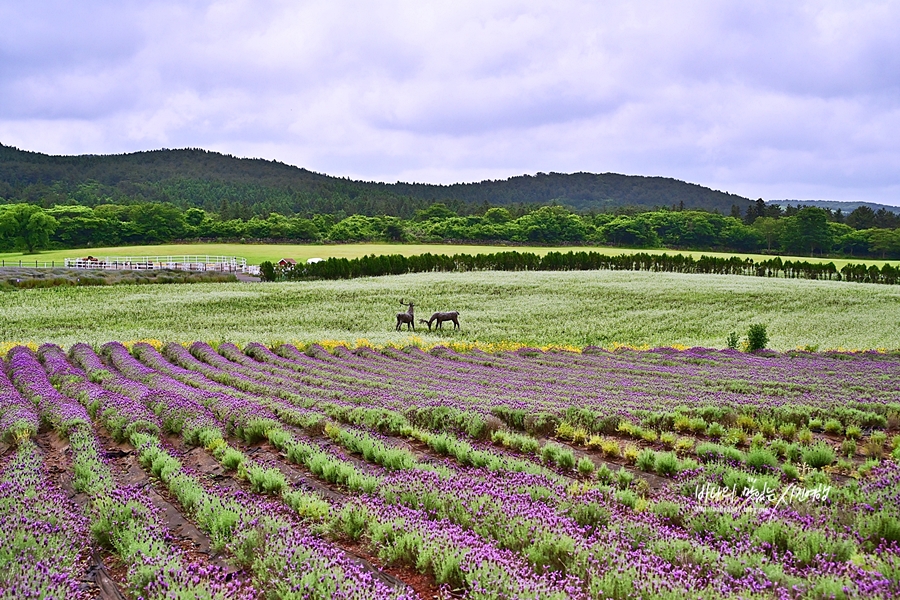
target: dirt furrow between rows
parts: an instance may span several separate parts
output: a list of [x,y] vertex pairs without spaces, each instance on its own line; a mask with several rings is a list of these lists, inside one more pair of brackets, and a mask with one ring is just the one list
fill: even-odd
[[[84,514],[90,512],[90,501],[88,495],[74,491],[72,483],[71,460],[68,451],[70,444],[55,431],[49,430],[38,433],[34,441],[43,455],[43,459],[48,475],[79,509]],[[95,546],[91,556],[91,562],[83,580],[90,595],[101,600],[126,600],[122,590],[126,588],[124,570],[111,570],[106,564],[112,565],[117,562],[115,557]]]
[[185,517],[178,507],[177,502],[166,489],[157,487],[158,483],[153,481],[140,464],[136,450],[128,443],[115,441],[102,428],[96,427],[95,432],[104,449],[105,455],[119,484],[143,488],[160,515],[174,544],[184,553],[189,562],[211,565],[223,569],[226,573],[226,580],[235,580],[249,585],[252,577],[249,573],[235,567],[227,561],[225,556],[215,554],[212,550],[210,538]]
[[[276,467],[294,487],[314,492],[318,494],[333,506],[340,506],[352,496],[339,486],[321,481],[304,467],[288,463],[286,456],[268,442],[261,442],[247,444],[235,438],[228,441],[258,462]],[[417,595],[424,600],[442,597],[439,587],[431,576],[420,573],[407,566],[385,564],[379,558],[376,551],[363,544],[342,538],[329,540],[366,568],[391,585],[408,587],[414,590]],[[206,459],[197,457],[197,464],[208,463]],[[369,470],[373,466],[360,460]],[[196,458],[198,448],[190,451]],[[308,436],[303,436],[304,441],[311,441]],[[218,465],[219,472],[223,472],[222,467]],[[355,462],[359,459],[352,457]],[[344,453],[350,458],[349,453]]]

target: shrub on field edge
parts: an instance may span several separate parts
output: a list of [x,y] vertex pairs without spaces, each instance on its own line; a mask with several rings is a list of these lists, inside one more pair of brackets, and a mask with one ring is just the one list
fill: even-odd
[[764,324],[756,323],[750,325],[747,333],[746,348],[748,352],[756,352],[765,349],[769,340],[766,327]]
[[726,339],[726,347],[732,350],[737,350],[739,346],[739,336],[735,330],[729,333]]

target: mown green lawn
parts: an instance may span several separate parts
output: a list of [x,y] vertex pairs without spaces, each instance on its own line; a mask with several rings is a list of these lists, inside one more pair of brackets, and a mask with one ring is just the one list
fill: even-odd
[[145,338],[182,341],[272,342],[368,339],[372,344],[408,344],[410,333],[393,331],[401,297],[415,301],[417,317],[425,318],[436,310],[460,310],[462,330],[431,333],[419,326],[416,334],[425,345],[451,340],[470,342],[515,342],[538,346],[553,345],[698,345],[722,348],[730,331],[744,333],[752,322],[767,324],[772,348],[783,350],[800,347],[864,349],[883,347],[900,349],[900,286],[748,277],[636,272],[514,272],[430,273],[318,282],[157,285],[35,289],[0,293],[0,342],[55,342],[67,346],[76,342],[128,341]]
[[[114,256],[123,257],[202,255],[236,256],[246,258],[249,264],[258,264],[266,259],[275,262],[283,258],[292,258],[301,263],[312,257],[325,258],[333,257],[354,258],[371,254],[401,254],[407,256],[427,253],[442,254],[472,254],[508,251],[531,252],[542,255],[552,251],[565,252],[583,250],[613,255],[642,252],[692,255],[697,258],[702,255],[728,257],[732,256],[751,257],[755,260],[765,260],[773,257],[768,255],[721,253],[704,251],[650,250],[603,247],[541,247],[431,244],[316,244],[304,245],[212,244],[174,244],[153,246],[135,246],[47,251],[36,254],[26,255],[19,253],[0,253],[0,265],[19,266],[20,260],[23,266],[34,265],[35,261],[43,262],[57,262],[61,267],[65,258]],[[881,265],[885,262],[897,263],[897,261],[830,259],[803,257],[782,257],[820,262],[834,262],[839,269],[849,262]]]

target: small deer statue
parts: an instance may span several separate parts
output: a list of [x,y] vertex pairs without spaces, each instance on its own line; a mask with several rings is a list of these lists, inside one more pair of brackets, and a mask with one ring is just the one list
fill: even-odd
[[459,315],[459,311],[449,311],[447,312],[434,312],[429,320],[420,319],[421,323],[427,324],[430,332],[432,323],[436,321],[435,329],[442,329],[442,323],[445,321],[453,321],[455,330],[460,328],[458,319]]
[[414,332],[415,330],[414,315],[414,302],[405,303],[401,297],[400,304],[408,306],[408,308],[406,312],[397,313],[396,318],[396,328],[397,332],[401,329],[401,325],[405,323],[409,332],[410,326]]

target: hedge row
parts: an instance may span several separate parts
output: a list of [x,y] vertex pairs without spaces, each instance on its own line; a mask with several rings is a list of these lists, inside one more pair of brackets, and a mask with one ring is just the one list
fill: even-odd
[[783,260],[779,257],[757,262],[750,258],[702,256],[698,259],[691,256],[641,253],[612,256],[595,252],[575,251],[566,253],[552,252],[542,256],[533,253],[511,251],[491,254],[472,254],[438,255],[429,253],[407,257],[400,255],[370,255],[354,259],[332,258],[316,263],[280,268],[267,261],[260,266],[263,280],[305,280],[338,279],[426,272],[460,272],[489,270],[506,271],[552,271],[607,270],[651,271],[681,273],[732,274],[753,276],[835,280],[867,283],[896,284],[900,281],[900,268],[885,263],[883,267],[849,264],[838,270],[834,263]]

